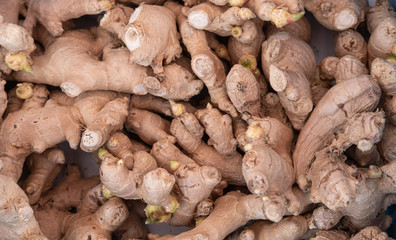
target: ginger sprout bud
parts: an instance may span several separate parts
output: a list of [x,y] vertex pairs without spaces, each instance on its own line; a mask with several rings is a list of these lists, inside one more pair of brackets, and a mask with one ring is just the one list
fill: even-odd
[[107,143],[107,147],[111,148],[115,148],[118,147],[119,143],[118,139],[114,137],[111,137]]
[[249,54],[245,54],[240,58],[239,63],[240,64],[245,67],[248,68],[252,71],[256,69],[257,69],[257,62],[256,58],[252,55]]
[[247,1],[248,0],[228,0],[229,5],[232,6],[240,7],[244,5]]
[[387,61],[393,64],[396,64],[396,56],[394,56],[386,58],[386,62]]
[[382,172],[381,168],[378,168],[380,167],[374,165],[370,165],[369,167],[368,176],[370,178],[380,178],[382,176]]
[[29,83],[19,83],[18,85],[17,83],[16,95],[18,98],[23,99],[28,99],[32,97],[33,95],[33,84]]
[[165,210],[170,213],[173,213],[180,208],[180,205],[177,200],[174,196],[172,196],[172,200],[171,203],[166,206],[165,205]]
[[106,159],[105,158],[105,154],[109,153],[108,152],[105,148],[100,148],[102,149],[99,149],[98,153],[98,157],[102,160]]
[[146,222],[144,223],[149,224],[160,222],[164,222],[168,221],[171,217],[171,213],[167,212],[164,207],[160,206],[147,205],[144,211],[147,217]]
[[104,0],[105,1],[101,1],[99,5],[100,9],[103,9],[103,11],[107,11],[114,7],[114,1]]
[[176,117],[180,116],[184,113],[186,112],[185,107],[181,104],[175,103],[175,102],[170,100],[169,103],[170,101],[172,112]]
[[195,221],[195,227],[199,226],[205,219],[207,217],[198,217]]
[[178,161],[170,161],[170,169],[174,171],[176,171],[181,165],[182,164]]
[[240,8],[238,12],[238,16],[243,20],[248,20],[253,18],[256,17],[252,10],[251,10],[248,8]]
[[35,192],[36,190],[36,185],[31,183],[30,184],[29,183],[25,189],[26,193],[31,194]]
[[102,194],[105,198],[109,199],[115,196],[108,188],[103,185],[102,186]]
[[231,32],[232,36],[236,38],[240,37],[242,35],[242,31],[241,27],[237,26],[235,27],[231,30]]
[[229,62],[231,61],[228,51],[227,47],[223,44],[220,44],[216,46],[215,51],[215,52],[219,58],[223,59]]
[[21,52],[14,54],[7,54],[5,58],[5,61],[8,67],[13,70],[16,71],[22,70],[29,73],[33,73],[32,69],[25,54]]
[[274,8],[271,14],[271,21],[277,28],[281,28],[288,24],[292,23],[297,21],[303,17],[305,13],[305,11],[300,12],[296,14],[292,14],[285,9],[283,8]]

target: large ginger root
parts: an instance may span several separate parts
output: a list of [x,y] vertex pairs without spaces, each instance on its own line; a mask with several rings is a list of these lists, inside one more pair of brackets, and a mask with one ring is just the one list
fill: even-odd
[[[266,206],[266,201],[261,197],[254,195],[246,195],[239,192],[233,191],[219,198],[215,202],[215,207],[211,214],[195,228],[189,231],[182,233],[177,236],[169,236],[159,237],[149,234],[149,239],[167,240],[171,239],[186,240],[196,239],[209,240],[223,240],[226,236],[239,227],[244,225],[250,220],[267,219],[267,213],[268,209]],[[300,213],[306,211],[310,203],[307,200],[307,196],[297,190],[298,198],[302,206]],[[291,214],[286,211],[286,216]]]
[[296,174],[296,180],[302,190],[308,191],[310,187],[310,183],[306,176],[311,165],[315,158],[314,153],[324,148],[327,140],[331,136],[354,115],[362,112],[373,111],[378,103],[381,91],[377,83],[369,75],[361,75],[361,76],[342,81],[330,89],[320,101],[315,108],[303,129],[299,135],[293,155],[293,161]]
[[20,187],[16,184],[14,180],[7,176],[0,174],[0,193],[2,197],[0,208],[0,231],[2,234],[2,238],[6,240],[17,240],[21,239],[32,240],[46,240],[47,238],[42,234],[38,223],[33,215],[33,211],[29,204],[29,200]]
[[304,1],[304,5],[307,10],[313,13],[315,17],[322,25],[331,30],[338,31],[342,31],[351,28],[355,28],[358,24],[364,20],[365,14],[365,9],[368,5],[364,1],[354,0],[345,0],[341,2],[333,0],[308,0]]
[[298,130],[302,129],[309,114],[312,111],[313,105],[309,80],[313,78],[316,64],[314,54],[311,48],[308,44],[289,33],[285,32],[280,32],[272,36],[263,43],[262,48],[262,65],[265,76],[270,82],[272,88],[277,91],[281,102],[294,128]]
[[331,80],[335,79],[337,83],[352,78],[357,77],[361,75],[368,75],[368,70],[364,64],[357,58],[350,55],[346,55],[340,58],[334,57],[327,57],[322,60],[320,64],[320,72],[321,78],[327,80]]
[[351,240],[366,240],[372,239],[385,240],[389,240],[394,239],[389,237],[388,236],[386,232],[382,232],[378,227],[374,226],[370,226],[363,229],[353,236],[352,236]]
[[48,182],[52,183],[55,179],[61,170],[60,164],[65,164],[65,157],[63,151],[59,148],[55,147],[48,149],[41,154],[34,153],[30,155],[27,159],[27,163],[30,171],[30,175],[28,177],[24,182],[23,187],[22,187],[26,193],[29,199],[29,204],[35,204],[39,199],[42,193],[52,186]]
[[396,131],[396,125],[387,123],[384,128],[383,137],[380,143],[379,144],[379,150],[384,158],[384,159],[388,161],[392,161],[396,160],[396,147],[394,143],[395,143]]
[[238,116],[237,111],[229,99],[227,94],[225,82],[226,76],[224,66],[220,60],[209,48],[205,31],[196,29],[189,24],[186,17],[182,13],[182,6],[174,2],[168,2],[164,5],[173,11],[177,17],[177,21],[183,42],[191,56],[191,67],[194,72],[204,83],[208,89],[212,104],[234,117]]
[[167,139],[171,142],[175,143],[176,141],[175,137],[170,134],[170,122],[158,115],[149,111],[134,108],[130,108],[125,124],[125,127],[129,130],[135,133],[140,137],[142,141],[150,145],[152,145],[156,142],[162,139]]
[[[193,80],[193,75],[185,69],[175,64],[166,66],[164,72],[165,76],[162,81],[150,75],[150,69],[138,65],[133,63],[128,63],[129,51],[125,48],[119,48],[113,49],[110,43],[111,39],[103,30],[98,30],[96,36],[85,30],[65,32],[61,37],[51,40],[47,40],[45,55],[34,57],[33,74],[25,74],[19,71],[15,75],[16,80],[38,83],[43,83],[55,86],[59,86],[68,96],[75,97],[83,92],[95,90],[109,90],[143,95],[149,92],[154,95],[175,100],[187,99],[199,93],[203,86],[202,82],[198,80]],[[102,53],[103,49],[102,61],[98,61],[97,57]],[[65,55],[73,57],[68,60],[65,59]],[[69,70],[74,68],[74,72]]]
[[339,33],[335,36],[335,53],[336,57],[341,58],[344,56],[349,55],[353,56],[359,59],[363,64],[367,64],[367,44],[365,40],[362,35],[358,32],[354,30],[350,29],[346,30]]
[[[242,156],[237,152],[233,152],[229,157],[222,155],[211,146],[210,146],[202,140],[204,129],[200,124],[198,119],[193,114],[184,112],[180,116],[172,121],[170,129],[171,133],[175,136],[179,145],[201,166],[212,166],[218,168],[223,178],[228,182],[232,184],[242,185],[245,184],[240,167],[242,162]],[[219,126],[212,126],[210,132],[206,132],[209,134],[213,134],[214,142],[218,141],[218,136],[215,136],[215,131],[212,130]],[[214,123],[207,120],[205,121],[209,124]],[[224,128],[226,133],[228,128]],[[221,142],[219,142],[219,146],[220,148]],[[229,122],[230,126],[233,123]],[[230,139],[226,140],[230,142]]]
[[41,0],[29,0],[28,6],[28,10],[26,18],[23,25],[29,33],[32,33],[34,27],[38,21],[54,36],[58,36],[62,35],[63,31],[62,23],[70,19],[78,18],[84,15],[92,15],[101,13],[101,12],[109,10],[114,4],[114,0],[87,0],[75,2],[73,1],[69,1],[57,0],[53,1]]
[[148,230],[144,222],[139,214],[136,210],[138,203],[137,201],[127,201],[126,203],[128,207],[129,213],[128,218],[124,221],[122,225],[116,229],[113,233],[113,237],[116,239],[120,240],[139,239],[147,239]]
[[282,219],[279,223],[272,223],[268,221],[257,221],[249,226],[243,230],[239,236],[238,240],[267,240],[271,239],[276,240],[299,240],[308,230],[308,224],[306,218],[302,216],[294,216]]
[[373,225],[379,225],[383,221],[382,217],[384,214],[386,208],[390,205],[395,203],[396,201],[395,193],[396,191],[394,183],[395,179],[395,172],[396,162],[394,161],[379,168],[365,169],[359,169],[357,175],[357,182],[356,197],[350,202],[348,206],[338,209],[336,212],[326,208],[319,208],[314,211],[312,217],[314,225],[318,228],[323,229],[328,229],[334,227],[343,216],[347,218],[354,228],[361,229]]
[[384,0],[382,1],[380,0],[376,2],[376,6],[371,8],[370,9],[367,15],[367,22],[369,29],[371,33],[370,38],[368,44],[368,48],[369,64],[376,58],[385,58],[395,55],[396,33],[396,15],[389,2]]
[[288,24],[292,23],[299,20],[305,13],[304,10],[303,1],[299,0],[288,1],[282,0],[251,0],[246,2],[246,6],[254,12],[261,20],[266,21],[271,21],[277,28],[281,28]]

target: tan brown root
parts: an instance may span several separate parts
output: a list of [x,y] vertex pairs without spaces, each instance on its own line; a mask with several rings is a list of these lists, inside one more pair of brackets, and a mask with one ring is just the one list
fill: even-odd
[[341,81],[360,76],[361,75],[368,75],[368,70],[365,65],[359,59],[351,55],[347,55],[340,58],[332,57],[327,57],[321,61],[320,66],[320,70],[321,78],[326,80],[330,80],[335,79],[337,83],[342,82]]
[[[142,66],[151,66],[155,74],[162,74],[163,70],[162,63],[164,59],[167,65],[174,59],[180,56],[182,50],[179,43],[179,36],[176,27],[176,19],[174,14],[168,9],[162,6],[157,6],[144,4],[135,9],[129,20],[123,39],[127,47],[131,52],[130,60]],[[153,21],[163,23],[161,24],[152,24]],[[161,38],[153,37],[161,34]],[[148,22],[147,19],[153,19]]]
[[374,226],[370,226],[368,227],[367,227],[358,232],[356,235],[352,236],[351,240],[366,240],[372,239],[385,240],[389,240],[393,239],[389,237],[388,236],[386,232],[382,232],[378,227]]
[[181,165],[186,165],[191,164],[196,162],[186,155],[177,147],[173,143],[166,139],[158,141],[154,143],[150,153],[156,160],[159,167],[166,169],[168,172],[172,173],[176,171]]
[[47,186],[51,187],[52,183],[55,179],[61,170],[60,165],[65,163],[65,157],[63,151],[59,148],[56,147],[48,149],[41,154],[34,153],[30,155],[27,159],[27,163],[30,171],[30,175],[25,181],[22,187],[26,193],[29,199],[29,202],[31,205],[36,203],[39,199],[42,193],[46,191]]
[[152,145],[156,142],[162,139],[167,139],[175,144],[175,137],[171,136],[169,130],[170,126],[170,122],[162,118],[158,115],[154,113],[144,110],[133,108],[129,108],[129,114],[127,118],[125,123],[125,127],[130,130],[137,134],[146,144]]
[[295,22],[289,24],[281,28],[277,28],[277,27],[273,25],[269,25],[266,30],[265,34],[267,38],[279,32],[284,31],[291,33],[305,42],[309,43],[311,40],[311,26],[307,18],[303,17],[301,19]]
[[380,89],[378,85],[371,77],[362,75],[362,76],[343,81],[337,84],[327,92],[315,108],[306,124],[298,137],[295,149],[293,155],[293,161],[296,174],[296,179],[301,189],[308,190],[310,183],[305,177],[310,165],[314,160],[314,156],[315,152],[323,148],[326,144],[325,140],[329,137],[341,126],[347,122],[348,118],[353,116],[358,113],[374,110],[379,100],[380,93]]
[[[105,0],[89,1],[91,0],[79,1],[78,3],[72,2],[68,2],[66,3],[60,0],[52,1],[50,4],[42,0],[33,0],[29,2],[27,15],[23,25],[28,31],[28,32],[32,33],[34,27],[38,21],[54,36],[60,36],[63,32],[62,23],[70,19],[78,18],[84,15],[94,15],[109,10],[113,6],[114,2],[113,0]],[[64,9],[63,11],[59,11],[59,9]]]
[[331,230],[325,231],[327,230],[322,230],[318,232],[317,232],[314,238],[311,238],[311,240],[346,240],[350,239],[348,234],[345,232],[337,230]]
[[332,0],[326,1],[316,1],[310,0],[308,1],[304,1],[304,5],[307,10],[313,13],[315,17],[322,25],[331,30],[340,31],[345,30],[351,28],[355,28],[358,24],[364,20],[365,14],[364,16],[366,6],[362,5],[360,1],[354,0],[348,0],[340,2]]
[[242,118],[247,119],[254,117],[262,117],[263,115],[261,107],[260,94],[259,84],[252,72],[247,68],[239,64],[235,64],[231,69],[227,76],[226,81],[227,92],[232,102],[238,111],[242,116]]
[[238,240],[263,240],[268,239],[281,240],[285,240],[287,239],[292,240],[296,240],[300,239],[305,233],[308,229],[308,226],[306,218],[302,216],[294,216],[282,219],[279,223],[272,223],[268,221],[257,221],[249,226],[243,230],[239,236]]
[[234,117],[238,116],[237,111],[229,99],[226,90],[225,82],[226,78],[224,66],[220,60],[209,48],[205,31],[196,29],[189,24],[186,17],[181,12],[182,6],[173,2],[168,2],[164,5],[173,11],[177,17],[177,22],[183,42],[191,56],[191,65],[192,69],[196,75],[198,77],[202,80],[208,89],[212,104]]
[[212,166],[218,168],[223,178],[229,183],[241,185],[245,183],[240,166],[242,162],[242,156],[238,153],[234,154],[229,158],[223,156],[212,147],[205,143],[202,139],[204,129],[199,123],[198,119],[192,114],[188,113],[184,113],[179,118],[172,120],[170,131],[177,139],[178,143],[185,151],[191,155],[192,159],[202,166]]
[[353,56],[359,59],[363,64],[367,64],[367,44],[365,40],[362,35],[358,32],[351,29],[338,33],[335,37],[335,53],[338,58],[340,58],[344,56],[349,55]]
[[379,144],[379,152],[380,150],[382,156],[388,161],[392,161],[396,160],[396,147],[394,143],[395,143],[396,130],[396,126],[392,124],[387,123],[385,126],[383,133],[383,137],[380,143]]
[[173,214],[171,219],[167,223],[173,225],[189,225],[196,215],[195,212],[198,203],[205,199],[209,198],[214,187],[221,182],[221,176],[219,172],[216,168],[212,167],[204,166],[200,167],[198,164],[192,163],[193,164],[183,165],[178,168],[174,175],[175,175],[176,181],[181,193],[179,197],[180,208],[176,210]]
[[13,179],[0,173],[0,192],[2,199],[0,209],[1,209],[0,226],[0,230],[3,235],[2,238],[6,240],[27,239],[33,239],[48,240],[42,233],[38,224],[38,223],[33,215],[33,211],[29,204],[29,200],[21,188],[15,183]]

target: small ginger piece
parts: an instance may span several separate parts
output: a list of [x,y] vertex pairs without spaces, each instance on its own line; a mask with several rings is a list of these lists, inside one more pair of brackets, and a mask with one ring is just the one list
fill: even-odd
[[358,32],[354,30],[350,29],[346,30],[338,33],[335,37],[335,53],[336,57],[340,58],[344,56],[349,55],[353,56],[359,59],[363,64],[367,64],[367,44],[365,40],[362,35]]
[[350,55],[347,55],[340,58],[334,57],[327,57],[322,60],[320,64],[320,74],[322,79],[329,80],[335,79],[337,83],[352,78],[357,77],[361,75],[368,75],[368,70],[365,65],[365,64],[361,62],[358,58]]
[[232,8],[222,8],[215,5],[209,2],[205,2],[200,4],[193,7],[187,11],[188,21],[190,25],[197,29],[202,30],[206,30],[214,33],[223,37],[232,35],[244,43],[248,43],[252,41],[254,37],[246,39],[242,35],[250,34],[249,31],[243,31],[242,28],[246,21],[255,17],[254,13],[250,9],[246,8],[230,7]]
[[[151,66],[155,74],[159,74],[163,73],[162,62],[164,58],[167,65],[174,59],[180,56],[182,50],[178,40],[179,38],[176,27],[176,19],[174,14],[168,9],[162,6],[143,4],[136,8],[131,16],[125,32],[124,42],[131,53],[130,60],[142,66]],[[160,39],[155,36],[161,35]]]
[[152,145],[156,142],[162,139],[167,139],[172,142],[175,143],[176,140],[174,136],[170,135],[170,123],[169,121],[154,113],[144,110],[134,108],[130,108],[129,113],[126,120],[125,125],[126,128],[135,133],[142,139],[142,141],[150,145]]
[[261,95],[258,81],[251,71],[247,68],[239,64],[235,64],[231,69],[227,76],[226,81],[227,92],[230,99],[238,111],[242,116],[243,119],[248,119],[254,117],[259,117],[263,116],[261,105],[260,97]]
[[29,199],[29,202],[31,205],[36,203],[39,199],[42,193],[46,191],[47,183],[48,182],[52,183],[55,179],[61,170],[60,165],[65,163],[65,157],[63,151],[59,148],[55,147],[48,149],[41,154],[33,153],[27,158],[27,162],[30,172],[29,176],[25,181],[22,187],[26,193]]
[[26,18],[23,25],[29,33],[32,33],[34,27],[38,21],[54,36],[58,36],[62,35],[63,31],[62,23],[70,19],[78,18],[84,15],[93,15],[98,14],[104,11],[111,9],[114,4],[114,0],[91,0],[77,1],[79,2],[57,0],[48,2],[44,0],[32,0],[28,2],[28,9],[27,13]]
[[282,219],[279,223],[272,223],[268,221],[257,221],[245,228],[240,234],[238,240],[265,240],[269,239],[278,240],[299,240],[308,230],[308,224],[306,218],[302,216],[294,216]]
[[338,31],[342,31],[351,28],[355,28],[358,24],[364,20],[365,14],[365,9],[368,3],[364,4],[363,1],[355,0],[345,0],[341,2],[333,0],[321,0],[317,1],[313,0],[304,1],[304,7],[309,11],[313,13],[315,17],[322,25],[331,30]]
[[305,42],[308,43],[311,41],[311,26],[309,22],[306,17],[303,17],[297,21],[291,23],[281,28],[277,28],[276,26],[272,25],[267,26],[265,33],[266,37],[267,38],[279,32],[285,31],[291,33]]
[[377,1],[376,6],[372,7],[367,14],[367,24],[371,33],[370,38],[368,44],[368,48],[369,64],[376,58],[381,58],[385,59],[388,57],[395,55],[396,46],[396,16],[393,9],[388,1]]

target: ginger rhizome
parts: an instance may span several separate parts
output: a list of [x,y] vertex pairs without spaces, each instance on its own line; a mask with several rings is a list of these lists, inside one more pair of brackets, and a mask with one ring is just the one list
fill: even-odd
[[308,44],[289,33],[285,32],[281,32],[273,35],[264,42],[262,46],[262,68],[266,77],[269,81],[273,89],[278,93],[281,104],[285,109],[286,113],[294,128],[298,130],[302,129],[309,114],[312,110],[313,106],[310,84],[310,80],[314,77],[315,66],[316,66],[314,53]]
[[57,0],[49,2],[42,0],[28,0],[28,9],[25,20],[23,25],[27,30],[28,32],[32,33],[33,29],[37,22],[39,22],[54,36],[58,36],[62,35],[63,31],[62,23],[70,19],[78,18],[84,15],[92,15],[97,14],[110,9],[114,4],[114,0],[86,0],[75,2],[66,2],[61,0]]
[[[178,65],[174,64],[169,65],[164,68],[164,77],[160,80],[151,74],[148,68],[132,63],[128,63],[129,53],[126,48],[113,48],[110,35],[103,30],[98,28],[95,35],[86,30],[79,30],[66,32],[61,37],[57,38],[48,37],[47,39],[42,39],[46,50],[44,55],[38,56],[33,59],[35,63],[32,68],[33,74],[18,72],[14,75],[17,80],[43,84],[47,84],[60,87],[66,94],[72,97],[76,97],[83,92],[90,90],[107,90],[144,95],[149,92],[151,94],[174,100],[186,100],[199,93],[203,86],[201,81],[194,79],[194,77],[189,71]],[[65,55],[73,57],[68,60],[65,59]],[[98,57],[102,54],[102,61],[98,61]],[[68,71],[73,68],[75,71]]]

